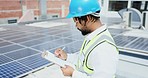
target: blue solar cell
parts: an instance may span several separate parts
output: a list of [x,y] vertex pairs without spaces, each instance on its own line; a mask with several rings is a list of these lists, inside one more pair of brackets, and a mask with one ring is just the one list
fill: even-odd
[[0,47],[7,46],[7,45],[11,45],[13,43],[5,42],[1,42],[0,45]]
[[15,35],[8,37],[2,39],[9,40],[13,40],[17,38],[21,38],[26,37],[30,35],[30,36],[34,34],[30,34],[24,33],[23,34]]
[[59,46],[61,45],[57,44],[56,44],[52,42],[49,42],[45,43],[39,45],[31,47],[34,48],[38,50],[43,51],[44,49],[47,50],[58,47]]
[[22,43],[20,44],[27,46],[33,46],[39,44],[44,43],[57,39],[59,39],[59,37],[49,36],[50,37],[46,37],[35,40]]
[[18,32],[14,31],[16,32],[13,31],[13,32],[2,35],[0,35],[0,38],[6,38],[10,36],[10,37],[15,36],[20,34],[24,34],[24,32]]
[[24,48],[24,47],[17,45],[13,44],[15,45],[6,46],[4,47],[0,47],[0,54],[9,52],[15,50]]
[[138,37],[126,36],[120,35],[115,37],[114,38],[115,42],[117,46],[123,47],[129,43],[137,38]]
[[66,32],[68,30],[57,30],[53,31],[45,34],[53,35],[56,35],[57,34]]
[[16,60],[22,58],[35,54],[40,52],[38,52],[34,50],[30,49],[26,48],[28,49],[24,49],[13,52],[5,54],[7,56],[11,58]]
[[3,55],[0,55],[0,64],[2,64],[12,61],[11,59]]
[[64,51],[66,51],[68,53],[74,53],[80,51],[81,46],[83,41],[76,41],[68,44],[62,45],[64,46],[57,47],[53,49],[50,49],[52,50],[46,49],[48,50],[53,53],[54,53],[54,52],[57,48],[61,48],[65,47]]
[[25,66],[23,66],[23,65],[16,62],[13,62],[0,66],[0,75],[1,77],[0,78],[13,78],[25,73],[29,72],[31,69]]
[[51,42],[49,42],[42,44],[32,47],[33,48],[37,49],[41,51],[45,50],[43,49],[48,50],[60,47],[61,45],[65,45],[69,43],[74,42],[74,40],[64,38],[62,39],[55,40]]
[[18,61],[21,63],[33,69],[35,69],[47,64],[51,63],[40,56],[42,55],[40,54],[33,56],[20,60]]
[[11,41],[17,43],[21,43],[26,41],[30,41],[36,39],[42,38],[43,37],[47,37],[44,35],[30,35],[32,36],[28,36],[26,37],[13,40]]

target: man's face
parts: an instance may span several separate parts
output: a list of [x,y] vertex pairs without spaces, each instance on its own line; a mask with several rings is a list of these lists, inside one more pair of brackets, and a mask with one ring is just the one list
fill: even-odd
[[74,19],[76,18],[73,19],[76,24],[77,29],[80,31],[81,31],[82,35],[86,35],[92,32],[88,29],[88,27],[83,25],[79,23],[78,19]]

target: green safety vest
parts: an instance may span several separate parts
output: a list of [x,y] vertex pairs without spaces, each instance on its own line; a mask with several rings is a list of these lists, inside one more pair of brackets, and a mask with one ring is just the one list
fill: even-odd
[[[94,72],[94,70],[91,65],[88,64],[88,59],[90,54],[96,47],[102,43],[106,42],[112,45],[114,46],[112,47],[116,47],[118,53],[118,50],[112,37],[107,29],[105,29],[105,30],[99,33],[93,38],[91,39],[93,40],[88,41],[87,46],[86,43],[86,38],[84,41],[81,48],[77,64],[76,66],[77,70],[78,70],[87,74],[90,75]],[[85,57],[83,59],[79,59],[82,57]],[[84,47],[85,45],[85,49]]]

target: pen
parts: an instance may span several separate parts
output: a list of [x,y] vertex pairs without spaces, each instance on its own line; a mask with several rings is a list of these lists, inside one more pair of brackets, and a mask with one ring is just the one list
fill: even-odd
[[61,49],[64,50],[66,48],[64,47]]

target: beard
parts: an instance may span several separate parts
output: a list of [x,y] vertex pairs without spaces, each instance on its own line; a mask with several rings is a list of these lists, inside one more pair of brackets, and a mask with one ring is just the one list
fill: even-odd
[[85,30],[77,28],[80,32],[81,30],[82,35],[84,36],[90,33],[92,32],[89,30],[83,29]]

